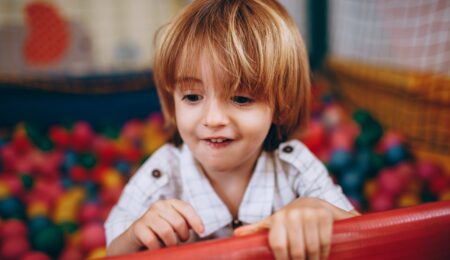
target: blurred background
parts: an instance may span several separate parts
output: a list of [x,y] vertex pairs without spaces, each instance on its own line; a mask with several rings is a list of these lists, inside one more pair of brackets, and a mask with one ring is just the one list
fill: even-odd
[[[105,241],[103,223],[120,194],[125,183],[141,163],[166,141],[160,107],[152,80],[152,63],[155,33],[191,1],[185,0],[0,0],[0,259],[83,259],[105,256]],[[313,74],[313,100],[311,121],[308,131],[296,135],[325,163],[335,181],[339,183],[356,208],[362,212],[382,211],[434,201],[450,199],[450,0],[379,0],[280,0],[297,22],[307,45]]]

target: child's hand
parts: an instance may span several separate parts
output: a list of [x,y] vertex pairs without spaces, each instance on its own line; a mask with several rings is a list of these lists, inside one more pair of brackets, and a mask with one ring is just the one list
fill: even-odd
[[142,217],[132,224],[131,228],[131,235],[138,247],[146,246],[149,249],[157,249],[163,246],[170,246],[178,244],[178,239],[182,241],[189,239],[189,229],[191,228],[198,234],[202,233],[204,229],[201,219],[189,203],[175,199],[156,201]]
[[235,230],[234,234],[238,236],[247,235],[258,231],[262,229],[270,229],[269,234],[269,244],[273,252],[276,259],[325,259],[328,257],[331,245],[332,229],[333,221],[352,217],[358,214],[357,212],[347,212],[336,207],[320,199],[308,198],[300,198],[291,203],[271,216],[257,223],[239,228]]

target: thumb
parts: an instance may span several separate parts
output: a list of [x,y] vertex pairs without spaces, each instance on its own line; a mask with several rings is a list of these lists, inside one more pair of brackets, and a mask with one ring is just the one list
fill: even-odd
[[234,235],[237,236],[243,236],[248,235],[270,228],[270,223],[269,218],[267,218],[263,220],[256,223],[240,227],[234,230]]

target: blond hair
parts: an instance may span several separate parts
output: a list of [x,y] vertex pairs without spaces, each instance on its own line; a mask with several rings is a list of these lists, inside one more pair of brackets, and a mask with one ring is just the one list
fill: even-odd
[[273,0],[195,0],[167,27],[159,43],[153,67],[154,77],[166,124],[169,130],[173,132],[176,144],[182,142],[177,133],[173,93],[179,76],[195,72],[198,66],[193,66],[192,61],[198,61],[202,51],[207,51],[215,65],[214,73],[223,75],[225,84],[223,94],[229,96],[238,91],[248,93],[254,98],[268,103],[274,110],[274,122],[262,147],[269,151],[278,147],[279,143],[285,141],[294,131],[305,127],[309,117],[310,81],[307,55],[302,38],[294,21],[280,4]]

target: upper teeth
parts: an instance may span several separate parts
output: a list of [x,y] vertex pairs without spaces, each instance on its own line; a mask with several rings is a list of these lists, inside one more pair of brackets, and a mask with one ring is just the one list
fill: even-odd
[[225,141],[227,139],[216,138],[218,139],[211,139],[210,138],[211,142],[215,142],[220,143]]

